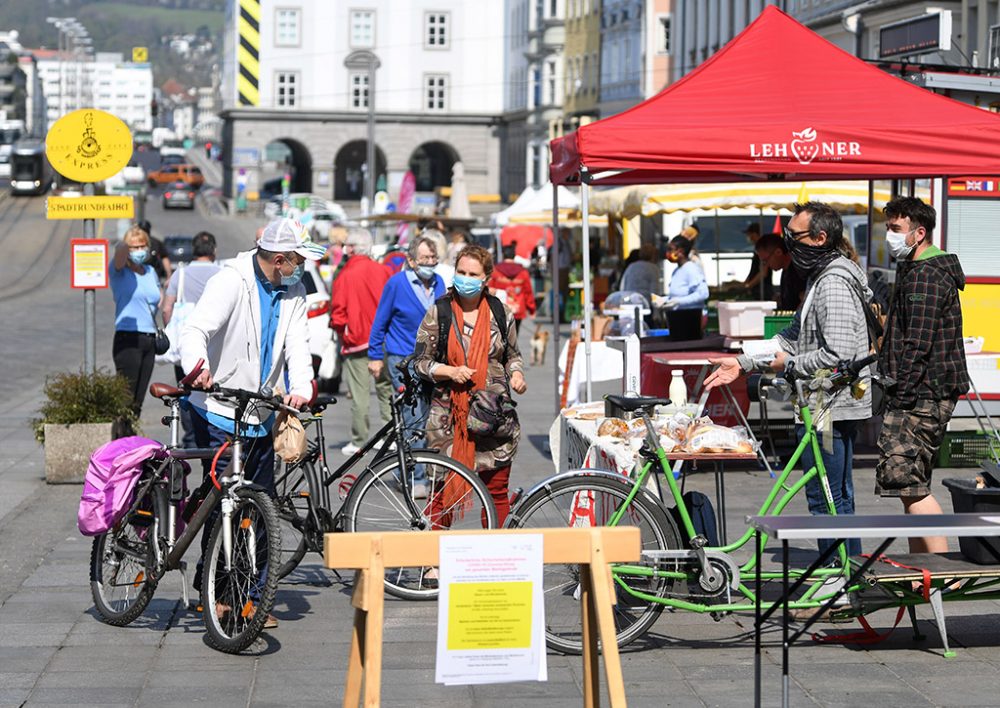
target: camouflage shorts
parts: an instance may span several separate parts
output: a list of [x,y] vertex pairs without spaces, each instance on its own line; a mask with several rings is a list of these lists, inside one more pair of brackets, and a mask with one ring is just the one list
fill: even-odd
[[876,467],[875,493],[884,497],[921,497],[930,494],[931,475],[936,457],[956,403],[949,400],[941,401],[921,400],[910,410],[898,410],[890,407],[886,412],[878,443],[880,457]]

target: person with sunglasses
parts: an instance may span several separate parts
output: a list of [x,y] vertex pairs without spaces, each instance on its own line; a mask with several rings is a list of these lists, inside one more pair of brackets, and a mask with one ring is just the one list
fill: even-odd
[[[840,215],[829,205],[816,202],[795,205],[794,214],[784,231],[784,243],[791,257],[791,266],[807,281],[805,299],[789,326],[773,338],[780,349],[774,359],[762,367],[776,373],[791,371],[810,376],[822,370],[835,368],[839,362],[855,360],[869,355],[870,345],[864,306],[872,297],[864,271],[847,256],[848,248]],[[821,451],[837,515],[854,514],[853,461],[854,442],[861,423],[871,417],[871,391],[866,391],[861,399],[856,400],[846,388],[833,394],[827,413],[816,420],[816,427],[820,431]],[[742,355],[710,360],[719,367],[706,378],[706,389],[730,383],[756,366],[751,359]],[[809,510],[814,516],[828,513],[825,497],[817,479],[813,478],[806,487]],[[860,539],[848,539],[847,552],[853,556],[861,553]],[[807,450],[801,460],[802,469],[810,469],[814,464],[811,451]],[[796,427],[799,440],[804,433],[804,427],[800,422]],[[820,540],[821,551],[833,542]],[[872,374],[868,367],[861,372],[863,377]]]

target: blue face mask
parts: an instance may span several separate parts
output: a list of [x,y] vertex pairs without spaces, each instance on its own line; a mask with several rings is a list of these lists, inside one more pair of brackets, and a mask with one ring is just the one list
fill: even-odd
[[289,276],[281,275],[281,286],[294,286],[300,282],[304,273],[304,264],[300,264],[295,267],[295,269]]
[[148,249],[141,249],[139,250],[131,250],[129,253],[129,258],[135,263],[139,265],[144,265],[148,257]]
[[460,295],[467,297],[472,297],[478,295],[481,291],[485,281],[476,278],[460,275],[455,275],[453,282],[456,292]]
[[416,267],[415,271],[417,275],[421,280],[428,281],[432,279],[435,273],[433,266],[424,265],[420,265]]

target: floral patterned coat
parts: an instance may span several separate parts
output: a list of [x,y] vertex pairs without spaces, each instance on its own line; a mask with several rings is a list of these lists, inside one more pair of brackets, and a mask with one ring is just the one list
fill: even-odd
[[[437,449],[450,457],[453,432],[450,398],[451,381],[434,381],[430,373],[433,363],[448,364],[444,361],[436,362],[439,331],[437,305],[429,309],[417,332],[413,365],[417,375],[431,382],[433,386],[426,431],[427,447]],[[513,314],[505,304],[507,335],[506,368],[503,364],[504,345],[498,323],[491,317],[491,336],[486,387],[501,390],[508,388],[510,376],[517,370],[523,373],[524,363],[518,347]],[[518,425],[514,436],[507,440],[476,440],[475,470],[480,472],[497,469],[509,465],[515,455],[520,437],[520,428]],[[465,327],[463,333],[465,348],[469,348],[472,332],[471,328]]]

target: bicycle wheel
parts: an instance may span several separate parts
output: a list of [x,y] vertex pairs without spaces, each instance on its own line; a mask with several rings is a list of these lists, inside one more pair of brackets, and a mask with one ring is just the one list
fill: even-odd
[[95,606],[103,621],[114,626],[125,626],[135,620],[144,610],[154,594],[157,583],[148,570],[155,567],[154,545],[156,536],[156,520],[153,513],[152,486],[143,495],[133,511],[125,516],[110,531],[94,538],[91,556],[91,590]]
[[[346,530],[352,532],[439,530],[444,529],[467,530],[497,527],[497,513],[489,492],[479,476],[454,460],[438,453],[416,450],[411,453],[415,464],[424,466],[429,481],[427,498],[414,500],[420,515],[415,520],[404,498],[399,478],[399,460],[389,459],[361,474],[354,484],[346,502]],[[437,581],[428,576],[429,567],[386,568],[385,589],[390,595],[409,600],[427,600],[437,598]]]
[[279,521],[273,502],[266,493],[244,487],[235,492],[235,507],[230,521],[232,557],[227,561],[224,539],[225,521],[223,514],[219,514],[213,526],[205,559],[202,593],[203,615],[210,645],[226,653],[238,653],[252,644],[260,634],[274,603],[278,580],[277,575],[281,542]]
[[[511,528],[550,528],[606,525],[613,514],[626,500],[632,485],[623,478],[621,482],[597,476],[582,474],[552,482],[519,503],[507,525]],[[579,565],[547,565],[543,569],[545,604],[546,635],[549,646],[563,653],[582,653],[582,639]],[[681,549],[678,532],[672,520],[654,503],[639,494],[617,525],[640,527],[643,551]],[[614,615],[618,645],[623,646],[643,635],[656,620],[663,609],[663,604],[645,602],[631,595],[615,583],[616,601]],[[666,579],[616,574],[616,578],[634,589],[653,596],[664,597],[672,584]]]
[[297,567],[304,557],[308,549],[304,530],[309,519],[310,493],[303,466],[312,462],[303,462],[293,466],[286,466],[285,472],[277,481],[275,503],[281,529],[281,541],[280,562],[277,576],[279,580],[285,577]]

